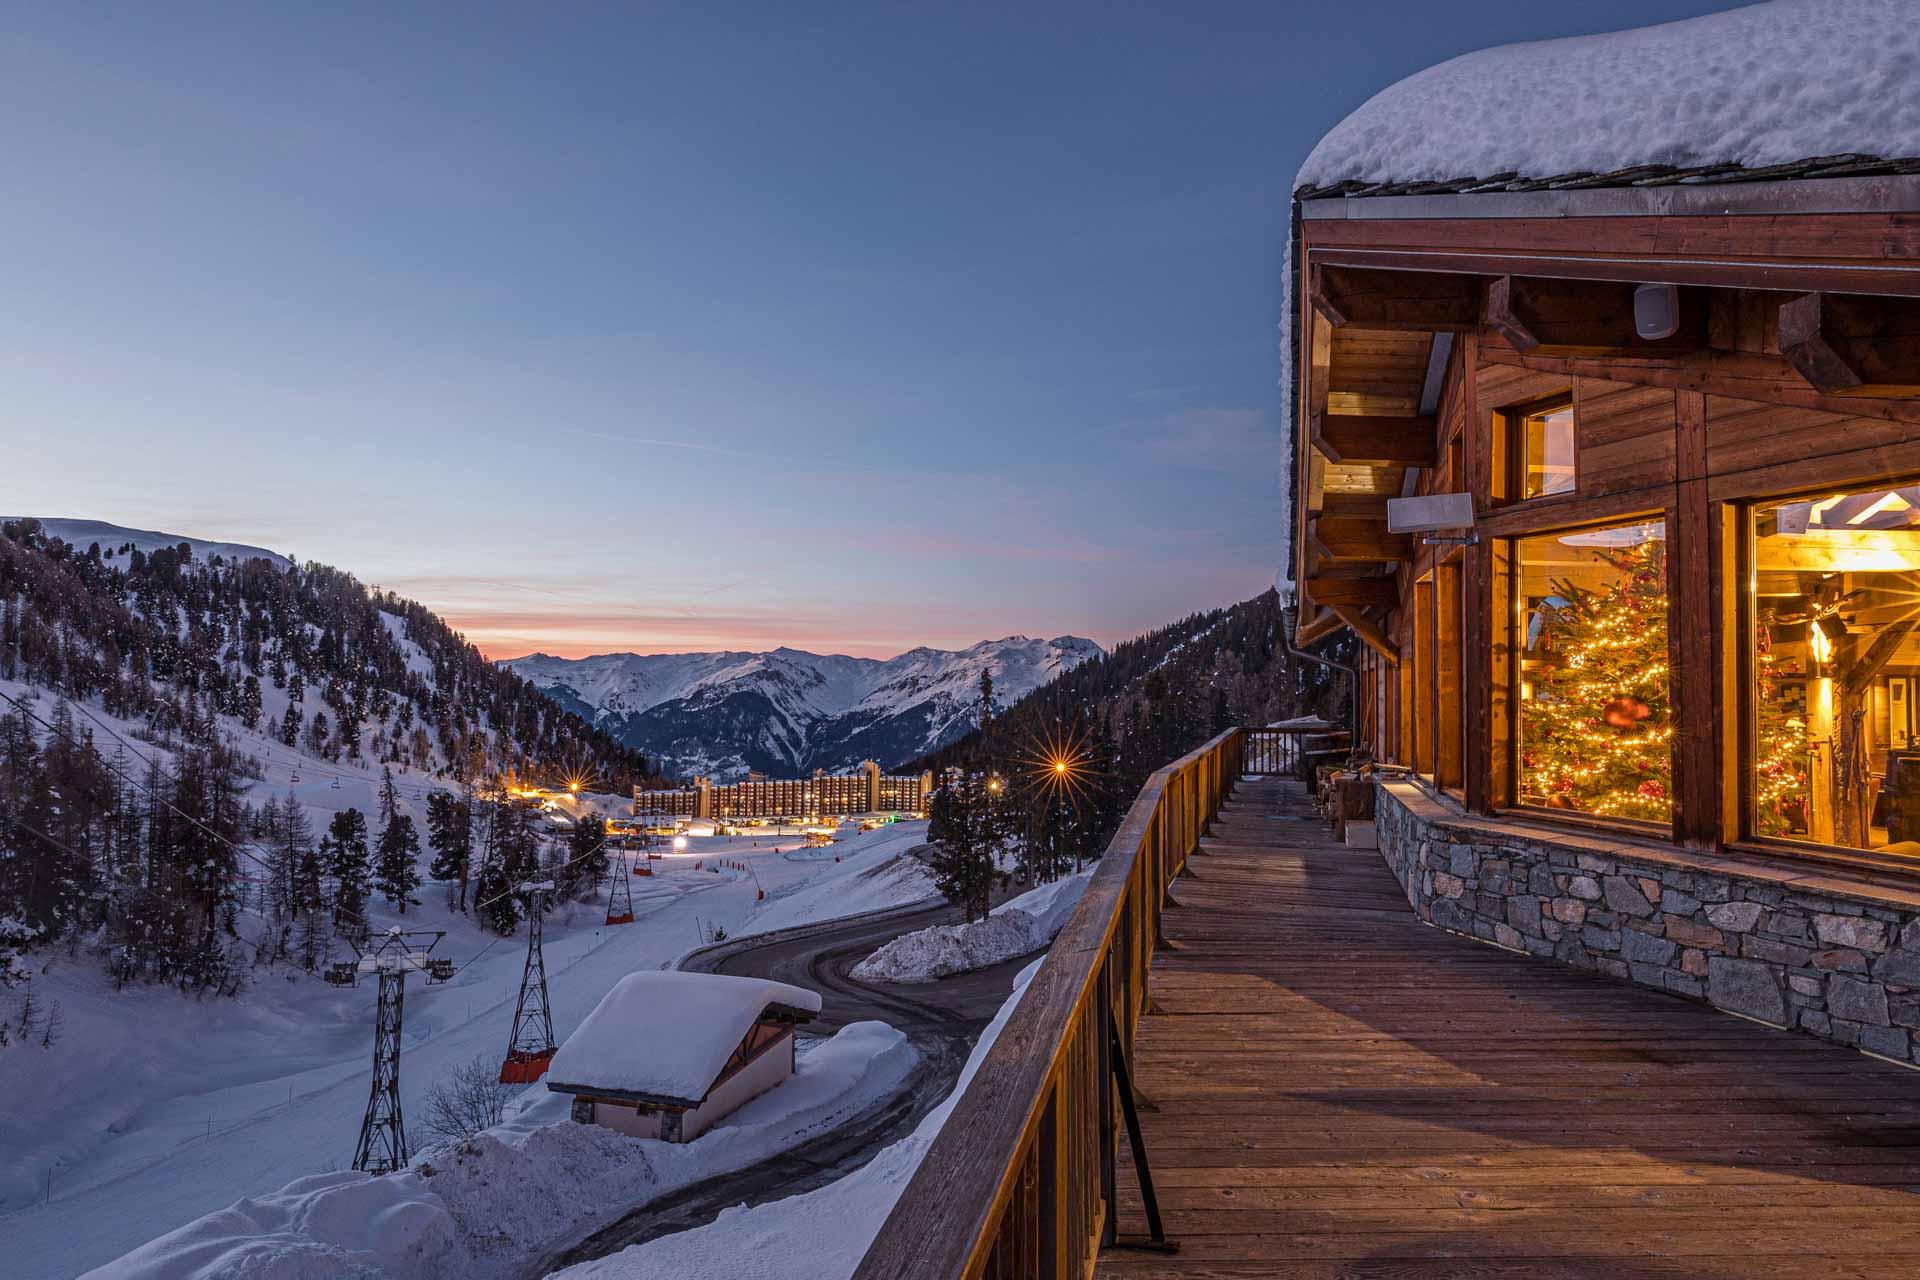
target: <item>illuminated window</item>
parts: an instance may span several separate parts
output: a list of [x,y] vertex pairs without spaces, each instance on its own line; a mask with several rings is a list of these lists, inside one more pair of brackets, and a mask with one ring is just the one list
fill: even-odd
[[1747,641],[1750,677],[1747,714],[1748,822],[1751,835],[1920,855],[1920,724],[1914,719],[1920,661],[1920,486],[1872,489],[1762,505],[1752,511]]
[[1573,407],[1570,399],[1561,399],[1508,415],[1511,426],[1511,451],[1517,471],[1515,488],[1522,500],[1574,492],[1576,487],[1576,462]]
[[1671,821],[1671,721],[1667,615],[1666,546],[1663,521],[1522,538],[1512,543],[1513,635],[1508,650],[1519,658],[1509,666],[1514,790],[1518,804],[1661,823]]

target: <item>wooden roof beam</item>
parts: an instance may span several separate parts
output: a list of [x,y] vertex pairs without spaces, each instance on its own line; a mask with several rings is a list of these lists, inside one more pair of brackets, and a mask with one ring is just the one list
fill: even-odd
[[1327,605],[1331,612],[1337,616],[1356,633],[1363,643],[1374,650],[1390,663],[1397,666],[1400,660],[1397,646],[1378,624],[1354,605]]
[[1310,440],[1328,461],[1353,465],[1433,467],[1437,463],[1436,422],[1434,416],[1397,417],[1322,414],[1310,418]]
[[1352,325],[1369,329],[1468,332],[1478,327],[1480,315],[1480,277],[1436,272],[1373,269],[1316,265],[1311,272],[1310,299],[1315,310],[1333,326]]
[[1391,610],[1398,602],[1395,580],[1389,577],[1353,578],[1349,577],[1316,576],[1305,579],[1306,596],[1314,603],[1325,608],[1336,605]]
[[1410,535],[1389,533],[1385,520],[1323,515],[1310,521],[1310,537],[1317,543],[1322,562],[1396,562],[1411,558],[1413,547]]
[[1827,395],[1902,398],[1920,397],[1920,299],[1839,294],[1806,293],[1783,304],[1779,310],[1779,342],[1782,353],[1813,389]]
[[1634,296],[1636,285],[1629,282],[1545,279],[1501,275],[1487,285],[1486,322],[1522,354],[1550,356],[1606,356],[1675,357],[1706,349],[1708,309],[1703,289],[1679,289],[1679,327],[1671,337],[1654,340],[1640,338],[1636,330]]

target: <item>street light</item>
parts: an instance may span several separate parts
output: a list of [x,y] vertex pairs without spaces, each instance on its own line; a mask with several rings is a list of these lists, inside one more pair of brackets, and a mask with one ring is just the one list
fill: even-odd
[[687,838],[682,835],[677,835],[673,838],[672,847],[676,853],[683,853],[687,847]]

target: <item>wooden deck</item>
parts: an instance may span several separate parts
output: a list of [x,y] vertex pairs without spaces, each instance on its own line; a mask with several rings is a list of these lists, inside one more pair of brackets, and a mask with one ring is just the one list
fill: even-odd
[[[1108,1250],[1095,1274],[1111,1279],[1247,1276],[1911,1277],[1920,1274],[1920,1075],[1814,1039],[1778,1032],[1690,1003],[1462,939],[1419,923],[1378,854],[1337,847],[1295,783],[1242,783],[1165,918],[1179,949],[1157,956],[1150,987],[1160,1012],[1141,1021],[1135,1079],[1157,1109],[1143,1114],[1146,1144],[1175,1256]],[[1140,1197],[1122,1142],[1120,1230],[1144,1232]]]

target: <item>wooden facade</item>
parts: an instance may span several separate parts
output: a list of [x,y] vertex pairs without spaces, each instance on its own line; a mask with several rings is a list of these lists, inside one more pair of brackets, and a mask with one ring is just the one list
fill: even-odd
[[[1920,631],[1920,490],[1920,179],[1754,183],[1713,203],[1622,191],[1543,203],[1474,195],[1307,200],[1296,250],[1296,577],[1300,644],[1348,627],[1363,641],[1358,684],[1363,744],[1377,760],[1405,765],[1466,811],[1588,823],[1615,819],[1632,836],[1920,871],[1920,794],[1902,816],[1907,749],[1920,746]],[[1535,689],[1535,670],[1562,676],[1570,655],[1541,637],[1592,580],[1596,593],[1630,536],[1655,541],[1666,638],[1657,697],[1621,695],[1605,714],[1658,759],[1634,804],[1594,804],[1538,786],[1537,744],[1516,750],[1526,718],[1565,713],[1565,695]],[[1476,525],[1451,541],[1389,531],[1389,498],[1468,492]],[[1571,410],[1571,461],[1530,497],[1519,422],[1542,408]],[[1635,332],[1635,288],[1674,285],[1674,333],[1652,341]]]

